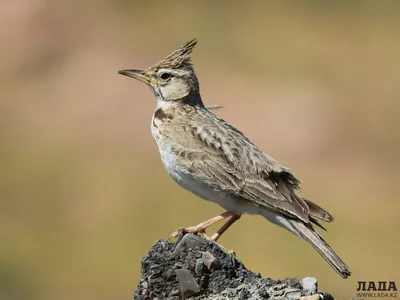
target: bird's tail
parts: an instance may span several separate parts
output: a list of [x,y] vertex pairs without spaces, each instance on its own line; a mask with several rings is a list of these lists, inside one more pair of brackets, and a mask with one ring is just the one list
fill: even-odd
[[351,275],[351,271],[346,265],[338,256],[333,250],[323,239],[319,234],[312,226],[311,224],[307,224],[301,221],[294,220],[290,220],[291,224],[295,227],[301,237],[310,243],[317,251],[329,264],[342,278],[346,278]]

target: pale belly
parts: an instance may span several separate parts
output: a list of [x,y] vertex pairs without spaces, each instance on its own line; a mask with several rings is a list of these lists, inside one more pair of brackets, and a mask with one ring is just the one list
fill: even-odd
[[199,180],[193,175],[188,164],[182,163],[182,158],[175,155],[168,144],[160,142],[156,132],[152,130],[153,136],[158,146],[161,158],[165,168],[169,175],[182,187],[202,199],[216,203],[227,211],[233,212],[240,215],[243,214],[255,214],[262,215],[271,222],[279,226],[284,228],[297,235],[298,233],[287,219],[280,214],[260,206],[256,205],[251,201],[239,197],[235,197],[230,194]]
[[159,147],[161,158],[165,168],[169,175],[183,188],[197,196],[205,200],[213,202],[221,206],[227,211],[234,212],[238,214],[242,214],[246,213],[251,214],[260,214],[260,208],[249,201],[241,198],[233,197],[227,193],[198,180],[191,172],[188,166],[180,162],[181,158],[176,156],[169,148],[164,146],[165,147]]

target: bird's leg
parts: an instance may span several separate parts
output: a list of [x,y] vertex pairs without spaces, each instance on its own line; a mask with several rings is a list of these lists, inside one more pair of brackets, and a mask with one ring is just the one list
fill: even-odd
[[238,220],[240,219],[241,215],[239,215],[233,214],[229,220],[213,235],[212,234],[211,240],[213,240],[215,242],[219,239],[222,234],[234,223]]
[[193,233],[195,234],[200,233],[204,233],[206,229],[207,228],[212,225],[228,217],[232,216],[236,216],[234,213],[227,211],[220,215],[208,220],[201,223],[195,226],[193,226],[185,228],[180,228],[175,231],[171,234],[170,238],[174,238],[178,236],[179,232],[188,233]]

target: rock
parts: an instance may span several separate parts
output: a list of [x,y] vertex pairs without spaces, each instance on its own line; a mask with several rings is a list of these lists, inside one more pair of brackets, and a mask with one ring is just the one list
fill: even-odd
[[305,277],[307,278],[303,278],[301,283],[304,291],[305,295],[313,295],[317,292],[318,284],[317,279],[312,277]]
[[178,280],[178,284],[183,298],[187,298],[195,295],[200,292],[200,287],[192,275],[188,270],[184,269],[175,270],[175,272]]
[[207,268],[207,269],[211,271],[212,270],[217,270],[219,267],[219,263],[217,259],[211,254],[208,252],[204,252],[202,256],[202,260],[204,264]]
[[203,262],[203,259],[199,258],[196,261],[195,272],[197,275],[201,275],[203,274],[205,270],[205,266]]
[[172,290],[169,295],[169,297],[178,296],[180,295],[180,291],[176,289],[177,290]]
[[[133,295],[134,300],[166,299],[171,300],[177,300],[187,297],[194,300],[246,300],[260,300],[264,299],[275,300],[296,300],[308,295],[310,291],[306,283],[305,289],[296,278],[288,278],[281,280],[273,280],[269,278],[261,278],[260,274],[249,271],[234,255],[226,253],[216,244],[192,234],[185,234],[175,243],[165,240],[159,240],[142,260],[142,277]],[[334,299],[328,294],[324,294],[324,299]]]
[[200,247],[203,243],[203,239],[200,237],[196,235],[192,234],[186,234],[176,242],[174,249],[172,253],[173,256],[179,256],[183,253],[185,253],[189,252],[195,248],[196,248]]
[[322,298],[321,299],[319,294],[315,294],[311,296],[306,296],[300,297],[300,300],[321,300]]
[[333,296],[327,293],[325,293],[321,292],[320,294],[320,298],[324,300],[335,300]]
[[285,297],[289,299],[299,299],[302,295],[302,290],[298,289],[286,289],[285,293]]

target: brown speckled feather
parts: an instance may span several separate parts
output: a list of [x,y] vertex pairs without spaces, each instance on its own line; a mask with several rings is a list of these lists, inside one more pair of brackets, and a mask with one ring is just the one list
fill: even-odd
[[157,144],[163,164],[169,175],[182,187],[203,199],[217,203],[226,210],[224,214],[195,226],[185,228],[186,232],[198,233],[222,218],[231,217],[217,233],[216,239],[243,214],[258,214],[309,242],[344,279],[350,275],[350,270],[312,226],[311,222],[324,229],[318,220],[329,222],[333,221],[333,216],[314,203],[299,196],[298,192],[300,182],[289,169],[285,167],[262,151],[238,130],[206,109],[201,99],[198,80],[189,56],[198,41],[192,40],[170,54],[163,60],[145,70],[123,70],[118,73],[140,80],[149,86],[157,101],[157,108],[153,116],[151,127],[153,137]]
[[[309,222],[309,208],[303,199],[296,194],[296,190],[300,182],[288,168],[282,166],[278,162],[261,151],[240,132],[236,129],[232,130],[232,126],[203,108],[188,106],[176,106],[165,109],[163,114],[174,115],[174,119],[163,125],[162,133],[157,134],[160,141],[167,139],[173,151],[181,156],[189,158],[190,164],[190,170],[197,179],[203,181],[207,179],[213,188],[222,192],[231,194],[232,196],[245,199],[259,206],[293,217],[299,218],[305,222]],[[152,122],[156,124],[163,121],[156,118]]]

